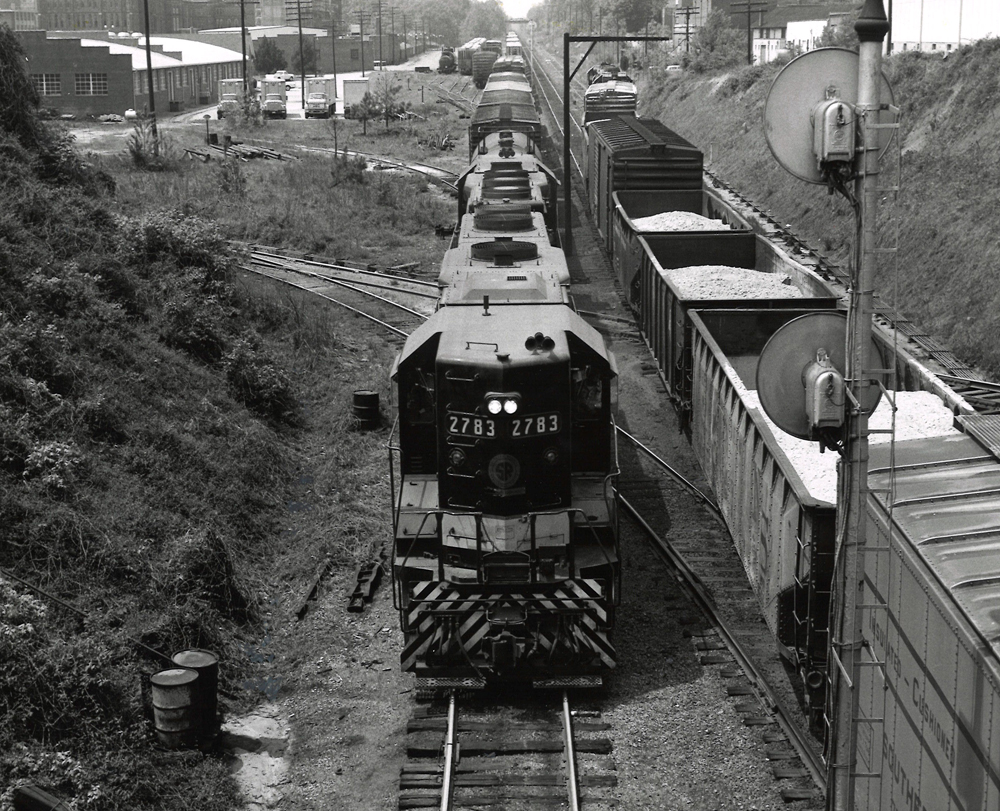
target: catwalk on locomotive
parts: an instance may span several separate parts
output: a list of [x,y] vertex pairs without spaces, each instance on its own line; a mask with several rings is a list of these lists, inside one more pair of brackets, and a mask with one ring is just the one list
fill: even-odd
[[404,634],[402,667],[428,686],[473,686],[514,681],[540,686],[599,685],[616,663],[611,638],[620,577],[614,485],[617,472],[614,420],[616,366],[602,338],[570,305],[568,268],[556,237],[555,178],[536,153],[541,132],[517,39],[507,38],[508,54],[498,59],[470,125],[472,163],[459,181],[458,224],[439,274],[440,301],[436,313],[409,336],[392,369],[397,419],[393,434],[393,591]]

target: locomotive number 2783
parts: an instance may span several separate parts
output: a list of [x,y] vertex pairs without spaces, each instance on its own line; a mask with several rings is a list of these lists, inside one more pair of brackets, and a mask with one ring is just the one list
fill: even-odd
[[545,415],[529,416],[512,419],[510,423],[510,436],[514,438],[559,433],[559,415],[554,413]]
[[[512,438],[521,438],[558,433],[560,429],[559,415],[554,413],[509,419],[507,434]],[[498,436],[496,421],[490,418],[479,417],[462,414],[448,414],[448,433],[457,436],[494,438]]]

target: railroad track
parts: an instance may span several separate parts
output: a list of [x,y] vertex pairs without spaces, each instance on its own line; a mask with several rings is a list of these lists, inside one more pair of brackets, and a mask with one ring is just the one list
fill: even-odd
[[304,290],[368,320],[401,337],[405,337],[434,311],[439,296],[436,284],[404,275],[350,267],[253,249],[250,264],[244,267],[247,271],[273,279],[289,286]]
[[412,172],[423,176],[452,193],[457,193],[457,184],[458,175],[452,171],[431,165],[413,161],[401,161],[379,155],[344,149],[337,150],[328,148],[303,146],[298,147],[304,151],[317,152],[326,154],[365,158],[373,169],[388,169]]
[[[760,617],[755,596],[717,505],[712,499],[649,448],[621,428],[618,434],[662,472],[664,476],[649,475],[648,467],[625,463],[618,486],[621,506],[647,536],[657,554],[664,560],[708,621],[710,630],[690,634],[704,666],[719,666],[729,695],[745,698],[736,708],[743,714],[746,726],[764,726],[763,741],[768,759],[776,762],[772,774],[782,781],[781,794],[786,801],[812,799],[826,795],[826,770],[818,740],[808,732],[809,722],[802,711],[781,663],[776,660],[773,637]],[[665,506],[683,497],[678,488],[705,508],[717,525],[715,529],[702,520],[675,527]]]
[[568,692],[564,690],[558,703],[553,693],[502,695],[450,692],[446,700],[416,707],[407,727],[407,761],[400,773],[399,809],[435,808],[444,811],[464,809],[568,809],[578,811],[582,805],[595,811],[613,807],[610,794],[617,784],[611,742],[606,736],[609,725],[602,721],[598,709],[572,709]]

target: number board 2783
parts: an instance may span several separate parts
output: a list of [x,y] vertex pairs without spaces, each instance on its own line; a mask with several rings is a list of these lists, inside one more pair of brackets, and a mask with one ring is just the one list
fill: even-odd
[[496,438],[502,436],[513,438],[527,438],[558,433],[561,428],[560,414],[554,413],[507,418],[499,421],[492,418],[467,414],[449,413],[447,417],[447,429],[449,434],[455,436],[482,438]]

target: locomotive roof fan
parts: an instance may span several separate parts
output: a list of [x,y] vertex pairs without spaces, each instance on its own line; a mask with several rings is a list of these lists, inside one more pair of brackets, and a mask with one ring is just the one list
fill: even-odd
[[[756,375],[757,394],[764,412],[782,431],[804,440],[820,440],[828,447],[836,447],[836,440],[845,422],[848,395],[845,386],[847,319],[846,313],[831,310],[811,313],[792,319],[775,332],[766,343],[759,357]],[[881,395],[881,388],[876,386],[867,390],[866,401],[859,404],[870,414],[876,409]],[[882,358],[878,344],[871,338],[871,358]]]
[[[764,132],[768,146],[778,163],[795,177],[810,183],[834,186],[850,178],[853,170],[857,138],[855,115],[858,91],[859,54],[853,51],[840,48],[822,48],[800,55],[786,64],[775,78],[769,91],[764,110]],[[883,73],[882,78],[881,98],[889,102],[879,116],[880,124],[894,120],[892,88]],[[879,154],[884,153],[893,136],[894,128],[877,129]]]

